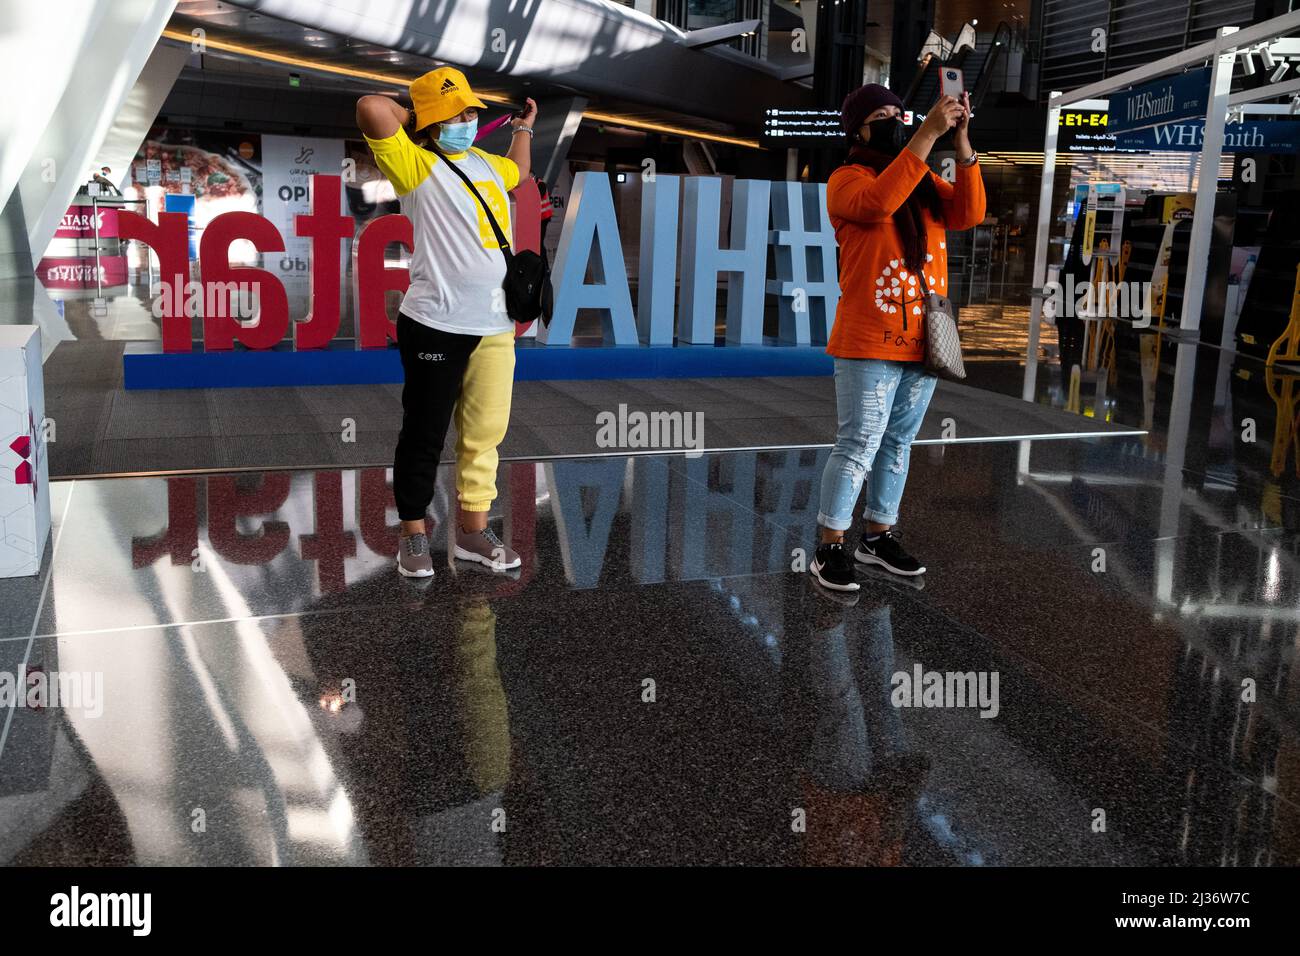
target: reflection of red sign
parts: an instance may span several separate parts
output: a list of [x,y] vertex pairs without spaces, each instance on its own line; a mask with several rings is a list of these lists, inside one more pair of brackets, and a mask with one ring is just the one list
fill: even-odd
[[[37,269],[37,276],[45,288],[53,290],[88,289],[97,287],[96,262],[95,256],[83,257],[47,257],[40,260]],[[102,281],[105,286],[126,285],[128,272],[126,255],[113,256],[99,256],[99,266],[103,269]]]
[[[201,513],[205,515],[208,541],[221,560],[244,566],[266,566],[288,550],[307,562],[317,562],[321,593],[341,592],[348,586],[346,559],[358,556],[358,539],[373,554],[392,555],[398,548],[400,523],[388,524],[388,514],[396,505],[385,467],[360,469],[354,505],[344,498],[341,470],[321,470],[312,475],[312,531],[294,534],[291,522],[276,518],[289,500],[292,476],[289,472],[265,472],[250,487],[249,476],[176,477],[167,479],[167,514],[165,528],[155,535],[131,538],[132,568],[145,568],[166,556],[174,567],[190,564],[198,551]],[[536,574],[536,473],[531,463],[506,465],[508,494],[505,505],[511,543],[524,560],[520,578],[493,591],[502,598],[526,588]],[[263,519],[250,530],[249,519]],[[348,507],[356,507],[353,515],[346,515]]]
[[115,238],[119,236],[118,208],[111,206],[99,206],[96,214],[96,208],[89,205],[72,205],[64,215],[55,234],[55,238],[78,239],[94,239],[96,234],[95,223],[97,214],[99,222],[98,236],[102,239]]
[[[285,251],[284,238],[269,218],[243,211],[221,214],[210,221],[200,242],[199,259],[206,303],[222,293],[212,285],[232,283],[255,286],[261,309],[255,324],[243,324],[233,316],[209,315],[204,316],[204,351],[231,351],[237,343],[250,350],[270,350],[283,340],[291,327],[285,286],[268,270],[229,266],[229,246],[242,238],[264,253]],[[325,349],[338,334],[340,319],[340,243],[354,235],[353,217],[337,212],[341,207],[341,176],[312,175],[309,213],[295,216],[295,236],[310,240],[311,272],[311,306],[307,316],[291,324],[295,349]],[[390,242],[412,245],[412,226],[403,215],[386,215],[367,223],[353,243],[353,255],[358,348],[384,348],[396,338],[395,325],[387,319],[384,291],[392,289],[404,290],[409,283],[408,269],[385,269],[383,250]],[[121,238],[141,240],[158,254],[162,282],[170,301],[183,301],[185,283],[189,280],[188,217],[182,213],[159,213],[157,223],[129,210],[119,216]],[[527,179],[516,188],[516,247],[537,249],[537,241],[519,243],[518,237],[539,231],[539,201],[534,180]],[[173,315],[162,315],[162,346],[165,353],[192,351],[190,316]],[[531,230],[524,234],[519,218],[530,220]]]

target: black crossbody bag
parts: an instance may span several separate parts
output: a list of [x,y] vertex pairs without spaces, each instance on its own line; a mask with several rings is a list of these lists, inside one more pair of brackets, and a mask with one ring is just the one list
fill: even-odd
[[506,262],[506,275],[502,283],[508,316],[517,323],[528,323],[540,317],[544,326],[548,326],[552,312],[553,296],[549,264],[544,256],[531,250],[513,251],[490,208],[467,175],[443,153],[436,144],[432,144],[434,150],[467,186],[480,204],[493,230]]

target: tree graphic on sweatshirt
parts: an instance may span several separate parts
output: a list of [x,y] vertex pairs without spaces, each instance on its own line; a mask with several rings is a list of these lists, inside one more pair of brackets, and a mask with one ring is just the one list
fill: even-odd
[[[937,291],[933,278],[918,275],[910,271],[897,259],[891,259],[875,282],[876,288],[874,295],[875,306],[885,315],[900,315],[902,332],[907,332],[909,319],[918,319],[923,315],[925,298],[928,291]],[[895,344],[901,346],[906,343],[906,336],[895,337]],[[933,261],[933,254],[926,253],[927,264]],[[886,332],[886,342],[890,337],[890,333]]]

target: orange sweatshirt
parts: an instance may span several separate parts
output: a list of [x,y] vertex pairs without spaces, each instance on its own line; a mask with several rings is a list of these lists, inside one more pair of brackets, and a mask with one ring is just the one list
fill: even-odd
[[942,201],[943,221],[938,223],[927,210],[923,214],[927,234],[928,254],[923,276],[935,293],[948,295],[945,229],[967,230],[983,220],[987,203],[978,161],[970,167],[957,166],[955,185],[944,181],[910,150],[905,149],[880,173],[860,165],[842,165],[828,179],[827,198],[829,216],[841,251],[839,279],[841,294],[826,352],[836,357],[920,361],[924,357],[924,290],[922,277],[911,274],[903,260],[904,250],[892,217],[924,175],[931,176]]

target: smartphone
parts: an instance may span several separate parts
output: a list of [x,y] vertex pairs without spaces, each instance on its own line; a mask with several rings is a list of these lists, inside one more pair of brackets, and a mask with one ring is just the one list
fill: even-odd
[[940,67],[940,95],[949,95],[960,100],[964,89],[964,81],[961,68]]

